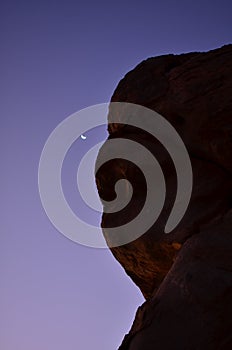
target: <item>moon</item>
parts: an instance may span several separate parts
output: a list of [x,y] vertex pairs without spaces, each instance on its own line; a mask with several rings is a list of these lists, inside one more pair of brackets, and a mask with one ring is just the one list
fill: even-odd
[[81,139],[84,140],[86,139],[86,136],[82,134],[81,135]]

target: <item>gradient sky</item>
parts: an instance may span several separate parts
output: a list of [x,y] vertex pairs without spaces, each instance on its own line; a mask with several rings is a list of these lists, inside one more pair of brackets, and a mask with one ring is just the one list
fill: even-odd
[[[139,290],[130,280],[108,250],[94,249],[78,245],[64,237],[52,226],[41,205],[37,183],[38,162],[45,141],[54,128],[69,115],[87,106],[108,101],[120,79],[143,59],[167,53],[179,53],[193,51],[206,51],[230,42],[232,34],[231,19],[232,8],[231,1],[181,1],[91,1],[29,1],[3,0],[0,5],[1,79],[1,150],[3,165],[1,170],[2,204],[1,214],[0,261],[0,349],[5,350],[89,350],[93,349],[106,350],[117,349],[124,335],[130,328],[136,309],[144,300]],[[66,192],[75,207],[71,181],[75,170],[75,152],[71,150],[64,179]],[[83,142],[78,141],[77,150],[85,151],[96,141],[106,138],[105,129],[99,128]],[[99,216],[91,219],[99,223]]]

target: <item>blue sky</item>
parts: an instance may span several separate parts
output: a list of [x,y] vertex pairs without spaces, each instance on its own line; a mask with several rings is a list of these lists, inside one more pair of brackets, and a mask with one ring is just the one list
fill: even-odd
[[[37,182],[38,163],[44,143],[54,128],[69,115],[83,108],[97,103],[108,102],[120,79],[143,59],[162,54],[209,50],[231,42],[231,1],[145,1],[141,2],[123,1],[112,2],[108,1],[23,1],[2,1],[0,7],[1,77],[1,150],[3,165],[1,170],[2,202],[0,272],[1,277],[0,292],[0,348],[6,350],[62,350],[117,349],[125,333],[129,330],[136,308],[144,301],[141,293],[125,274],[121,267],[108,250],[94,249],[78,245],[64,237],[52,226],[42,207],[39,196]],[[75,152],[71,152],[65,175],[65,186],[71,202],[75,206],[75,198],[69,185],[68,174],[73,179]],[[92,136],[78,146],[82,153],[90,147],[93,141],[106,138],[106,131],[100,127]],[[97,225],[101,217],[93,217]]]

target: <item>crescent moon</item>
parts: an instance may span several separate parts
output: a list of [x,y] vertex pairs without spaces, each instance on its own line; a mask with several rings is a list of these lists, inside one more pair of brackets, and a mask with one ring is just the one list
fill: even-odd
[[86,136],[82,134],[81,135],[81,139],[84,140],[86,139]]

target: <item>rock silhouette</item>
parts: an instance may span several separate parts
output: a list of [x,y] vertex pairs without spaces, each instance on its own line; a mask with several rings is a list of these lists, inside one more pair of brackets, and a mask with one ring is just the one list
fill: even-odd
[[[126,138],[140,143],[149,149],[159,162],[165,175],[167,194],[164,207],[159,218],[151,228],[139,238],[132,242],[122,246],[111,248],[112,253],[144,295],[146,301],[138,310],[132,328],[123,341],[120,350],[151,350],[155,349],[202,350],[221,350],[232,349],[232,182],[232,45],[227,45],[221,48],[204,53],[191,53],[179,55],[166,55],[145,60],[127,74],[119,83],[112,97],[112,102],[129,102],[147,107],[159,113],[171,123],[184,141],[191,160],[193,172],[193,191],[189,206],[181,222],[170,234],[164,234],[164,227],[174,202],[177,185],[176,175],[174,165],[167,152],[158,141],[154,139],[147,133],[126,124],[127,114],[117,116],[118,123],[111,123],[113,110],[109,110],[109,139]],[[114,185],[118,179],[125,178],[129,180],[135,190],[128,206],[116,214],[103,214],[102,221],[103,233],[107,242],[110,238],[106,227],[119,226],[137,215],[143,206],[146,194],[146,187],[142,173],[132,163],[119,159],[113,159],[100,168],[96,175],[99,194],[104,200],[112,200],[115,196]],[[103,145],[98,157],[105,153]]]

